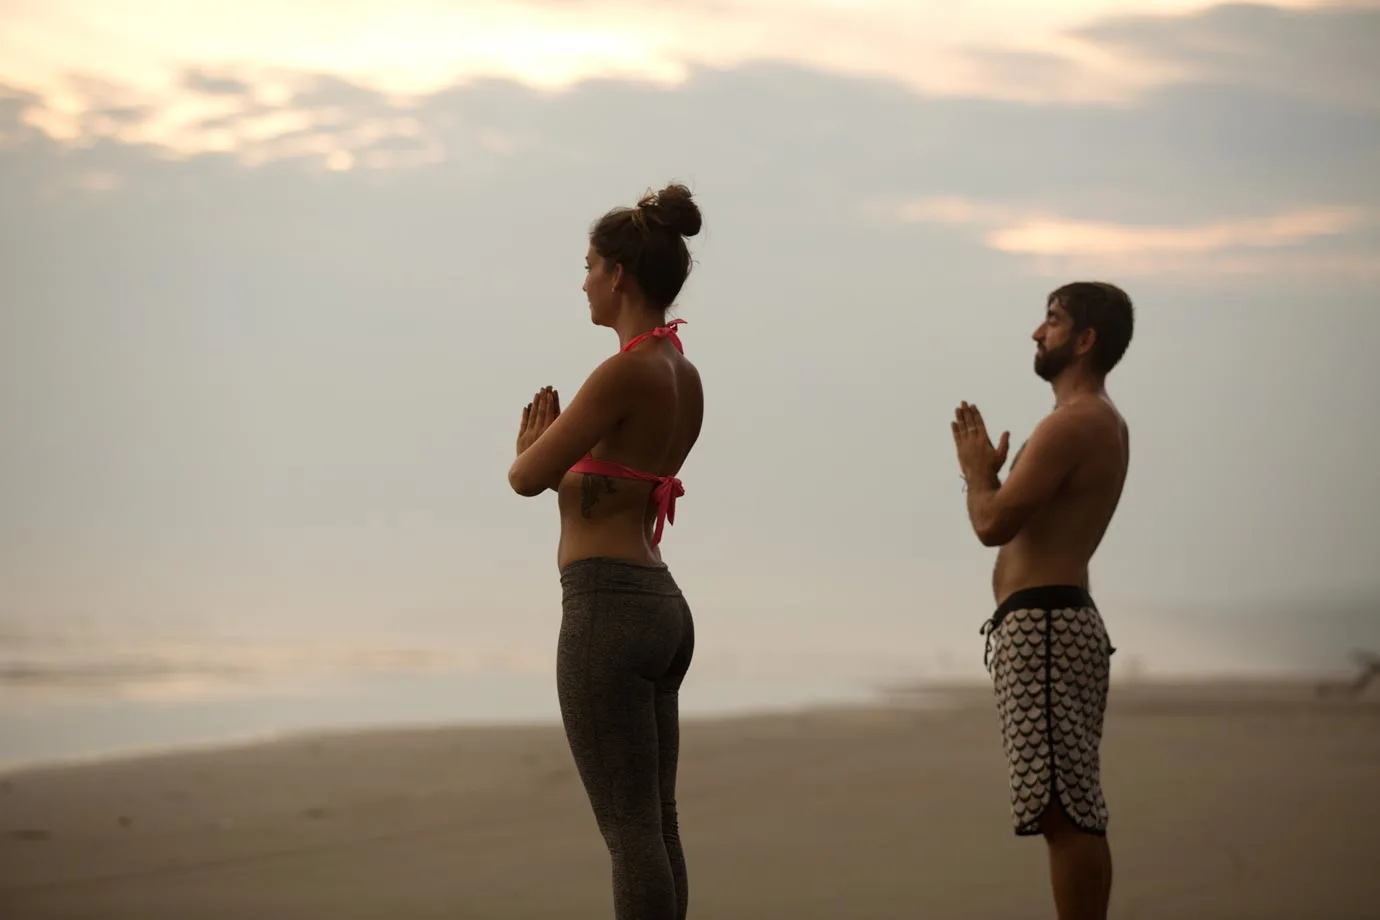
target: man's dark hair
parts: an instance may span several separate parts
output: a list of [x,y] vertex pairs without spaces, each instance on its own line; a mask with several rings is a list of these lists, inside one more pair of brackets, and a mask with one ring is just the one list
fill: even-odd
[[1048,305],[1061,307],[1071,318],[1076,332],[1091,328],[1095,333],[1095,344],[1090,357],[1091,367],[1100,374],[1106,375],[1118,364],[1126,351],[1132,338],[1134,323],[1134,312],[1131,300],[1125,291],[1113,284],[1105,282],[1080,281],[1063,285],[1049,294]]

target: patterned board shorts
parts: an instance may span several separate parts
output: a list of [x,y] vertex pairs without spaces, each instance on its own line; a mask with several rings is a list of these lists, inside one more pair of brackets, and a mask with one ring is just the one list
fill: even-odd
[[1105,835],[1109,817],[1100,782],[1100,747],[1108,690],[1110,656],[1114,652],[1101,617],[1091,597],[1082,587],[1049,586],[1019,590],[1006,599],[982,628],[988,639],[985,662],[992,677],[1009,771],[1012,820],[1017,836],[1039,835],[1041,817],[1055,796],[1073,825],[1088,834]]

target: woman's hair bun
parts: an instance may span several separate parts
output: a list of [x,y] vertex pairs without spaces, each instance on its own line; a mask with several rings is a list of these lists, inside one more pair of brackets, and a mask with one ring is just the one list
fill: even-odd
[[682,184],[671,184],[660,191],[646,195],[638,203],[638,207],[647,217],[668,227],[685,237],[692,237],[699,233],[703,224],[700,210],[694,201],[690,190]]

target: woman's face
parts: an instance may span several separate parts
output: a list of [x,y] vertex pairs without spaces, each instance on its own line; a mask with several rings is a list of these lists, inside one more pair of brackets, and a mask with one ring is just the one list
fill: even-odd
[[616,318],[618,310],[618,289],[622,274],[621,267],[611,266],[591,244],[586,253],[586,273],[583,288],[588,300],[592,321],[597,325],[611,326]]

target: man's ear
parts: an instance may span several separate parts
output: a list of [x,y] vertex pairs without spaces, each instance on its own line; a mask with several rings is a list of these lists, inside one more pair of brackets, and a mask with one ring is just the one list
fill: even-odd
[[1075,354],[1080,357],[1088,354],[1092,351],[1096,344],[1096,330],[1092,328],[1086,328],[1078,332],[1075,344]]

